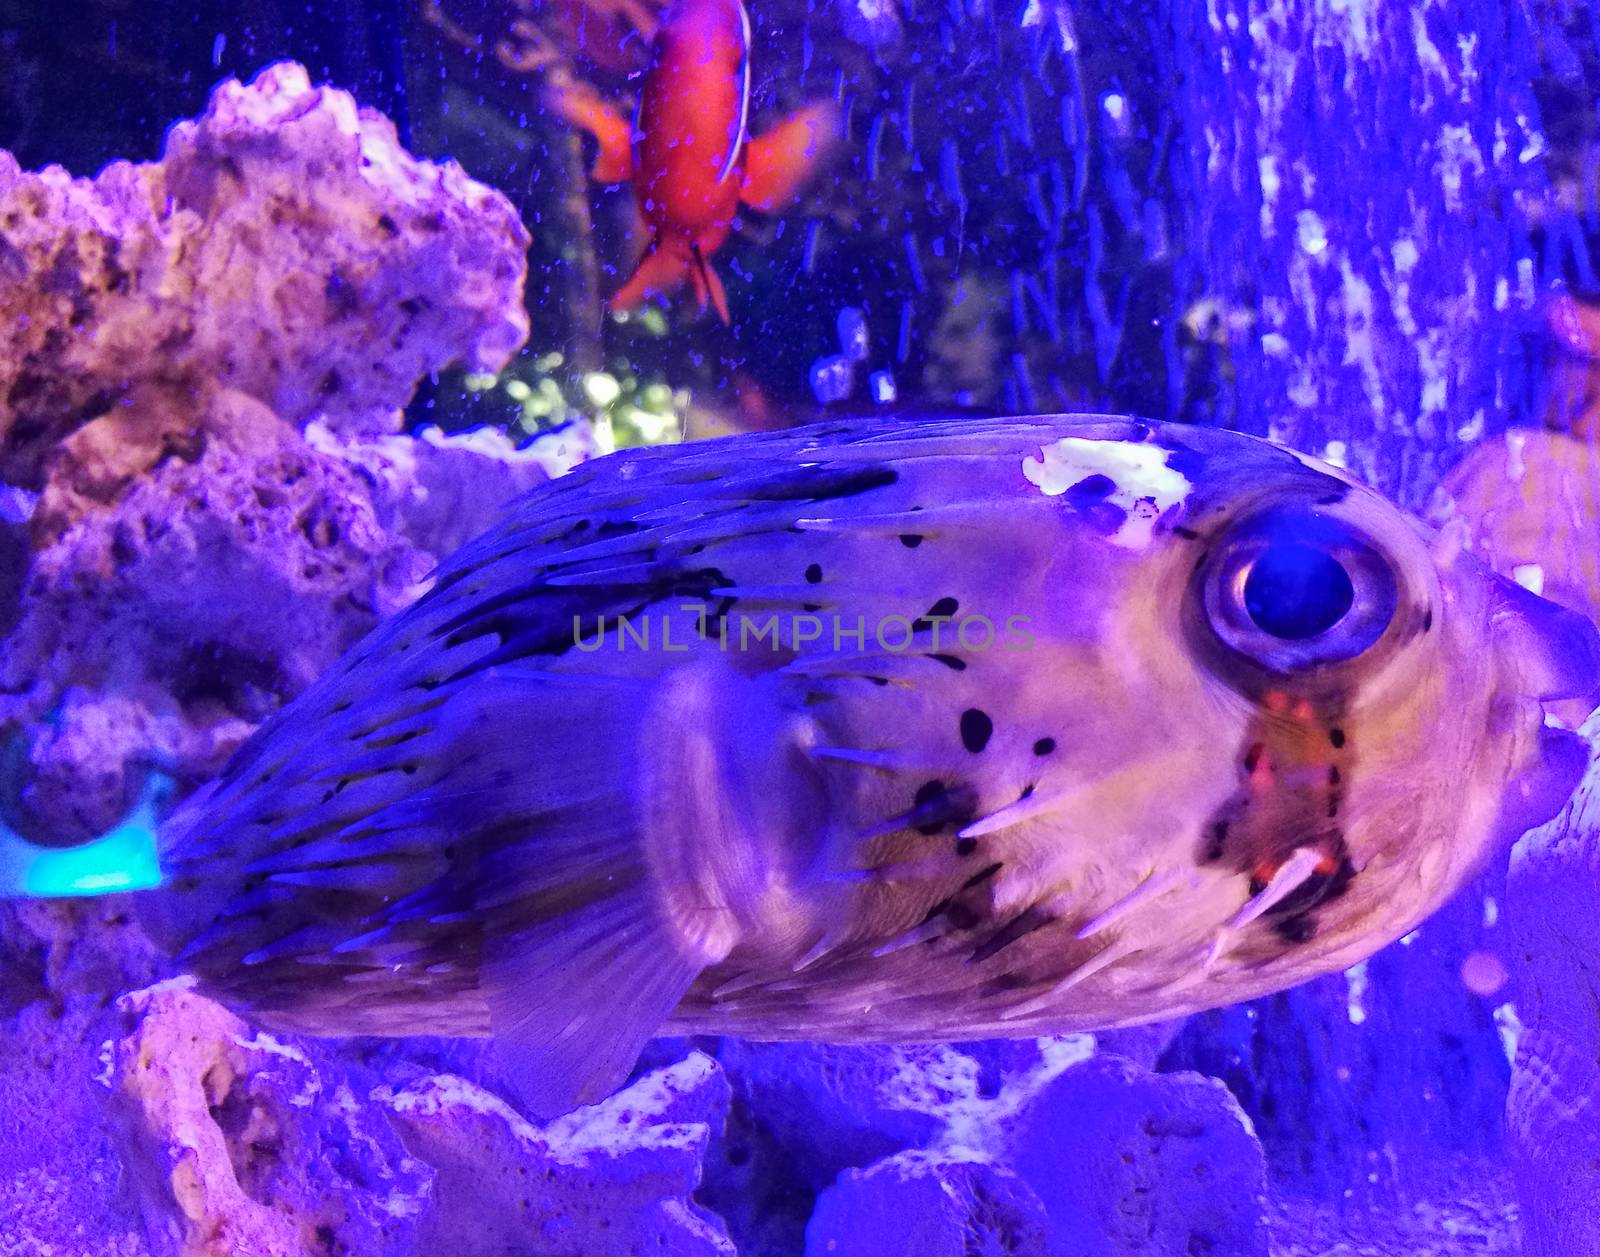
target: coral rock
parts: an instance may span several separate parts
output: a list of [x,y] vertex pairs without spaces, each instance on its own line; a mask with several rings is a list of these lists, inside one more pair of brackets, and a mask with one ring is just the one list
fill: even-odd
[[1233,1257],[1266,1257],[1265,1162],[1260,1144],[1236,1101],[1221,1082],[1193,1074],[1154,1074],[1122,1059],[1103,1055],[1066,1069],[1029,1101],[1010,1129],[1010,1162],[1044,1204],[1056,1250],[1069,1255],[1169,1257],[1173,1254],[1212,1254]]
[[731,1257],[735,1250],[719,1220],[692,1203],[713,1124],[721,1125],[729,1092],[716,1062],[698,1052],[674,1066],[652,1072],[607,1101],[538,1128],[498,1099],[460,1078],[434,1075],[393,1094],[388,1103],[409,1150],[436,1169],[432,1204],[418,1239],[418,1253],[448,1253],[453,1257]]
[[431,425],[411,435],[388,434],[347,436],[314,422],[305,432],[312,449],[334,455],[354,468],[367,480],[381,523],[403,535],[413,545],[431,554],[445,555],[488,527],[509,500],[570,468],[553,460],[547,437],[518,450],[501,431],[486,428],[448,435]]
[[395,1254],[409,1253],[429,1195],[430,1171],[406,1154],[380,1109],[359,1102],[347,1082],[326,1078],[302,1052],[267,1035],[253,1035],[241,1020],[209,1001],[169,982],[123,998],[135,1025],[115,1047],[112,1077],[125,1161],[136,1179],[151,1250],[159,1257],[310,1257],[334,1253]]
[[[183,776],[213,774],[254,725],[311,681],[362,633],[413,597],[432,562],[381,526],[362,478],[347,463],[311,450],[294,430],[246,396],[223,393],[212,399],[205,442],[192,460],[169,458],[125,491],[113,507],[77,514],[55,542],[36,554],[22,594],[18,625],[0,646],[0,721],[27,723],[24,784],[12,824],[37,841],[64,842],[88,839],[118,820],[131,805],[152,760]],[[224,437],[227,432],[250,434],[254,441]]]
[[216,89],[202,118],[172,128],[164,157],[164,190],[179,212],[193,213],[203,226],[200,242],[185,253],[196,295],[193,354],[217,379],[259,397],[294,423],[322,414],[331,422],[357,420],[405,406],[421,377],[458,359],[474,370],[499,370],[526,338],[529,329],[522,301],[529,236],[507,197],[470,179],[457,164],[419,161],[401,147],[393,123],[338,89],[313,87],[303,66],[284,62],[268,68],[247,86],[230,79]]
[[[1566,809],[1549,823],[1524,835],[1515,848],[1508,883],[1507,923],[1514,936],[1518,981],[1517,1012],[1525,1028],[1518,1041],[1508,1100],[1507,1116],[1528,1257],[1569,1257],[1600,1252],[1600,1131],[1594,1111],[1600,1085],[1600,917],[1594,912],[1595,886],[1600,876],[1600,764],[1591,759],[1590,771]],[[1592,747],[1600,745],[1600,716],[1583,726]]]
[[1054,1257],[1042,1204],[1025,1183],[1015,1174],[978,1153],[953,1151],[940,1153],[912,1152],[890,1157],[864,1170],[848,1170],[835,1185],[821,1194],[806,1233],[805,1257],[1001,1257],[1005,1254]]
[[231,80],[217,88],[203,117],[173,127],[162,161],[141,165],[114,163],[94,180],[73,179],[57,167],[32,175],[0,152],[0,477],[38,488],[44,459],[59,441],[153,379],[176,385],[210,382],[249,393],[295,424],[320,414],[336,425],[390,423],[424,375],[458,360],[478,370],[499,370],[528,335],[522,300],[528,237],[512,204],[453,165],[418,161],[403,150],[389,121],[339,90],[312,87],[304,68],[286,62],[267,69],[247,86]]

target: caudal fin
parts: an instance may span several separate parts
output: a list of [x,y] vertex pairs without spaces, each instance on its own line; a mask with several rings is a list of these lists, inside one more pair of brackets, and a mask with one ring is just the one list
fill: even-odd
[[628,280],[610,299],[609,308],[618,312],[632,310],[653,296],[667,296],[680,289],[693,270],[693,257],[689,248],[677,238],[669,238],[655,243]]
[[724,325],[731,325],[731,317],[726,294],[720,277],[711,266],[704,253],[699,247],[695,246],[691,253],[693,264],[690,273],[696,295],[702,311],[709,302]]

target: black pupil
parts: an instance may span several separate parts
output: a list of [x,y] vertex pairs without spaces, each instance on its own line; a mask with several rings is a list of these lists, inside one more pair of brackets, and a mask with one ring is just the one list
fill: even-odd
[[1245,580],[1244,597],[1246,610],[1258,629],[1283,640],[1305,640],[1319,635],[1340,621],[1353,605],[1354,587],[1344,567],[1325,551],[1306,545],[1289,543],[1273,545],[1258,557]]

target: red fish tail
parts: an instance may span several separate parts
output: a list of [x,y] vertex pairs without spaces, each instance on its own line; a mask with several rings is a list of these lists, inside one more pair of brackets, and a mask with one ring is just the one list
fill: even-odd
[[696,244],[691,250],[693,264],[690,270],[690,275],[700,307],[703,311],[709,301],[724,325],[731,325],[731,317],[725,290],[719,276],[706,260],[705,252]]
[[634,309],[652,296],[669,294],[676,291],[692,273],[699,288],[698,268],[694,267],[690,250],[679,241],[670,238],[656,243],[640,262],[632,275],[610,300],[609,309],[618,312]]

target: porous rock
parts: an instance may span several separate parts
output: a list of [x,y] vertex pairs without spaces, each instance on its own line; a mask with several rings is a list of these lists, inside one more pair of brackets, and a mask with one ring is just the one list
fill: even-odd
[[499,430],[488,428],[449,434],[431,425],[411,434],[355,434],[339,432],[317,421],[306,428],[306,439],[315,451],[339,458],[366,481],[380,522],[423,552],[446,555],[490,525],[508,501],[570,469],[574,462],[562,458],[549,437],[518,448]]
[[104,1052],[118,1032],[118,1014],[106,1004],[103,992],[149,981],[155,958],[128,916],[126,896],[113,896],[89,902],[17,901],[0,904],[0,1257],[146,1257],[149,1252],[130,1180],[105,1117],[107,1098]]
[[819,1197],[806,1232],[805,1257],[1055,1257],[1043,1208],[1035,1194],[1015,1173],[977,1152],[951,1150],[938,1152],[907,1152],[883,1159],[865,1170],[848,1170]]
[[[1514,942],[1517,1014],[1522,1024],[1506,1106],[1511,1156],[1522,1211],[1524,1242],[1528,1257],[1569,1257],[1600,1252],[1600,1127],[1595,1111],[1600,1088],[1600,915],[1595,912],[1595,888],[1600,878],[1600,765],[1592,751],[1589,772],[1565,810],[1550,822],[1524,835],[1515,847],[1508,882],[1507,918]],[[1600,716],[1595,716],[1582,729],[1592,748],[1600,745]]]
[[419,1253],[447,1253],[461,1257],[733,1257],[734,1248],[720,1220],[693,1203],[712,1126],[721,1124],[728,1102],[728,1087],[716,1062],[697,1052],[677,1064],[650,1073],[608,1100],[537,1128],[496,1097],[463,1079],[440,1074],[423,1079],[387,1096],[387,1104],[410,1152],[436,1169],[432,1202],[417,1239]]
[[329,1066],[318,1067],[299,1049],[265,1034],[255,1034],[237,1017],[177,983],[165,983],[122,998],[132,1026],[114,1047],[111,1078],[123,1159],[135,1182],[151,1251],[158,1257],[319,1257],[340,1253],[409,1254],[427,1202],[432,1172],[408,1155],[379,1108],[368,1104]]
[[[370,627],[417,595],[440,556],[486,524],[508,498],[545,478],[547,457],[522,455],[497,433],[415,439],[398,433],[402,410],[425,375],[455,361],[486,372],[503,366],[528,333],[522,294],[528,238],[510,201],[451,164],[420,161],[402,149],[392,123],[339,90],[312,86],[304,67],[283,62],[246,84],[223,82],[200,118],[174,126],[159,162],[113,164],[91,181],[54,168],[30,174],[0,152],[0,478],[37,494],[24,530],[31,552],[0,585],[9,632],[0,646],[0,730],[6,731],[4,821],[36,842],[67,845],[92,838],[125,816],[154,767],[188,786],[210,777],[261,720],[296,694]],[[300,431],[309,422],[385,444],[388,472],[376,476],[355,446],[309,445]]]
[[36,553],[22,591],[17,626],[0,646],[0,721],[23,730],[14,752],[26,765],[11,823],[35,841],[70,842],[91,838],[121,818],[135,798],[151,761],[195,779],[214,773],[254,725],[311,681],[367,629],[412,598],[432,561],[381,526],[364,482],[346,463],[308,447],[291,428],[253,399],[226,391],[212,396],[200,449],[164,461],[123,489],[112,506],[69,512],[59,535]]
[[499,370],[527,336],[522,298],[528,237],[511,203],[452,164],[420,161],[401,148],[392,123],[337,89],[313,87],[303,66],[282,62],[247,84],[223,82],[200,118],[173,127],[160,162],[114,163],[93,180],[73,178],[55,166],[34,175],[0,152],[0,478],[38,488],[45,459],[65,436],[115,407],[142,384],[207,382],[249,393],[295,424],[320,414],[336,425],[390,424],[425,374],[458,360],[477,370]]
[[1156,1074],[1109,1054],[1081,1062],[1062,1071],[1027,1101],[1008,1130],[1008,1161],[1043,1204],[1054,1249],[1063,1257],[1169,1257],[1173,1254],[1214,1254],[1218,1257],[1267,1257],[1268,1238],[1264,1214],[1266,1184],[1264,1155],[1247,1118],[1222,1082],[1192,1073]]

